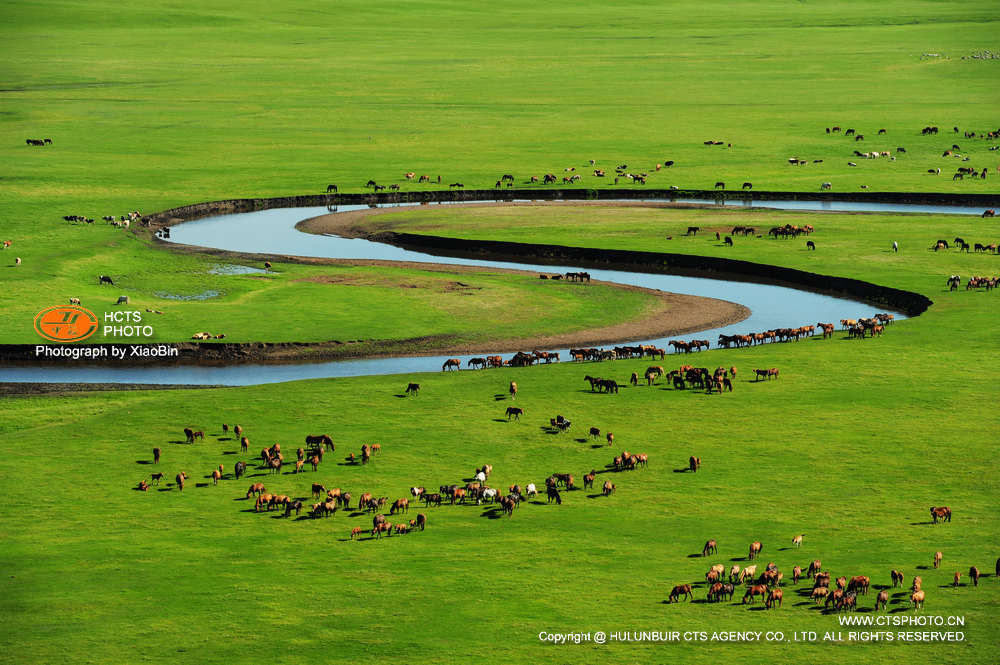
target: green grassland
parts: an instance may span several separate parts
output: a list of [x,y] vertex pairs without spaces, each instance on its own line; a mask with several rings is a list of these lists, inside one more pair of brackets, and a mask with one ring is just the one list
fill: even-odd
[[[735,392],[719,395],[641,386],[614,396],[591,393],[582,375],[596,372],[623,381],[646,361],[301,382],[250,388],[9,398],[0,428],[0,473],[6,489],[3,620],[6,628],[3,662],[146,662],[169,656],[209,663],[247,657],[288,663],[347,657],[356,662],[482,659],[490,661],[596,659],[619,662],[806,659],[812,662],[911,662],[916,654],[936,662],[985,663],[993,659],[1000,583],[988,576],[978,588],[949,586],[954,570],[991,570],[997,554],[994,380],[974,339],[925,347],[913,342],[920,321],[896,323],[883,338],[859,342],[836,338],[739,351],[711,351],[698,362],[739,368]],[[854,644],[543,646],[539,631],[652,630],[725,630],[838,631],[835,618],[818,613],[788,582],[791,567],[815,558],[837,575],[869,574],[875,584],[888,584],[890,567],[923,576],[928,599],[924,615],[965,616],[965,643],[944,645]],[[381,540],[348,541],[350,527],[370,524],[370,515],[340,514],[322,521],[253,513],[243,498],[248,482],[263,481],[270,490],[308,499],[311,482],[395,498],[407,496],[409,486],[461,482],[483,463],[494,464],[493,486],[542,481],[548,473],[602,470],[620,448],[650,454],[648,469],[597,477],[617,483],[617,495],[606,499],[585,491],[565,492],[563,506],[524,504],[511,519],[491,519],[488,506],[431,507],[427,532]],[[736,604],[663,604],[673,584],[701,581],[710,563],[732,564],[755,538],[765,543],[762,562],[775,561],[786,574],[785,607],[765,614]],[[220,462],[231,472],[239,446],[222,438],[221,422],[242,423],[254,450],[278,441],[290,457],[306,433],[331,432],[338,446],[315,473],[224,480],[216,488],[204,477]],[[193,479],[184,490],[137,492],[129,488],[149,473],[153,446],[165,450],[158,468],[171,476],[185,469]],[[384,449],[370,466],[344,466],[342,456],[376,440]],[[522,420],[503,421],[507,381],[518,381]],[[928,506],[945,504],[955,510],[952,524],[929,525]],[[569,433],[550,435],[542,427],[558,413],[574,421]],[[589,425],[616,433],[615,449],[585,438]],[[778,381],[750,383],[751,368],[774,366],[782,371]],[[207,441],[185,446],[179,430],[187,424],[206,429]],[[719,556],[691,559],[708,537],[720,541]],[[700,473],[678,473],[692,453],[704,460]],[[397,397],[409,379],[423,384],[419,397]],[[924,570],[936,549],[945,552],[942,570]],[[791,537],[806,533],[802,550],[791,549]],[[890,610],[910,612],[899,594]]]
[[[151,250],[119,234],[74,228],[61,220],[66,213],[99,217],[137,209],[147,213],[183,204],[223,198],[321,192],[332,181],[344,191],[361,191],[369,178],[414,189],[402,176],[410,170],[475,187],[491,187],[501,173],[513,173],[519,185],[532,176],[573,167],[585,176],[578,186],[615,186],[588,173],[589,158],[605,169],[627,162],[632,172],[652,172],[648,186],[710,188],[719,179],[736,188],[747,179],[758,189],[814,191],[827,180],[839,191],[856,192],[862,183],[877,191],[998,192],[992,143],[950,132],[996,129],[996,61],[966,58],[975,51],[995,47],[996,21],[992,5],[984,2],[882,2],[875,13],[867,3],[597,3],[545,6],[523,2],[506,3],[501,13],[457,2],[414,2],[402,7],[374,7],[366,3],[283,3],[281,7],[252,1],[211,3],[10,2],[3,9],[0,132],[0,229],[32,278],[20,283],[4,270],[2,303],[27,303],[33,311],[52,304],[40,281],[63,279],[60,298],[78,296],[97,274],[134,273],[136,261],[156,269],[161,283],[185,280]],[[894,162],[853,158],[853,150],[889,150],[908,149]],[[950,175],[958,165],[989,169],[990,178],[952,182]],[[823,131],[833,125],[858,128],[865,142]],[[182,332],[205,326],[205,316],[186,316]],[[262,298],[247,313],[259,320],[269,317]],[[970,162],[940,155],[955,142]],[[45,148],[25,146],[25,137],[54,139]],[[939,125],[942,135],[920,136],[925,125]],[[651,169],[669,158],[677,164],[656,174]],[[807,166],[788,166],[790,156],[810,160]],[[702,145],[708,139],[724,140],[734,147]]]
[[[718,396],[646,386],[592,395],[582,375],[601,373],[622,381],[649,362],[323,380],[246,388],[7,397],[0,420],[0,476],[4,489],[0,662],[403,662],[772,662],[991,663],[996,657],[1000,581],[950,588],[953,571],[993,570],[998,544],[995,382],[996,293],[944,291],[947,274],[996,274],[996,257],[926,251],[936,238],[997,242],[995,222],[952,217],[653,210],[566,210],[514,215],[502,209],[393,216],[402,228],[459,236],[729,256],[915,290],[936,302],[922,317],[897,323],[882,338],[817,340],[701,355],[699,364],[739,368],[735,392]],[[69,297],[101,299],[96,274],[126,274],[139,304],[161,310],[164,336],[210,330],[240,341],[257,333],[308,339],[314,317],[350,336],[473,334],[486,322],[453,315],[474,298],[439,292],[453,277],[419,271],[278,264],[267,279],[206,275],[216,256],[167,251],[124,231],[66,225],[61,215],[148,212],[206,200],[362,189],[364,181],[400,182],[408,170],[489,188],[501,173],[528,176],[628,163],[635,172],[672,158],[677,165],[650,178],[650,186],[710,187],[718,180],[772,190],[857,190],[997,193],[996,156],[987,142],[950,131],[996,129],[996,61],[962,58],[997,44],[995,6],[985,2],[816,2],[504,4],[501,8],[440,1],[404,5],[220,2],[205,6],[178,0],[165,3],[9,2],[3,8],[0,86],[0,239],[15,241],[0,270],[0,342],[33,340],[21,316]],[[709,564],[741,558],[754,539],[785,573],[818,557],[834,575],[865,574],[886,585],[890,568],[924,576],[926,615],[965,616],[965,642],[952,644],[542,645],[538,632],[617,630],[845,631],[786,586],[784,607],[767,613],[735,604],[663,603],[673,584],[702,581]],[[563,506],[523,505],[511,520],[475,506],[431,508],[427,532],[381,540],[347,541],[351,526],[371,524],[367,514],[303,521],[248,511],[246,485],[260,479],[272,490],[307,498],[311,482],[398,498],[412,486],[459,482],[484,462],[495,465],[492,486],[541,482],[549,473],[602,470],[619,448],[650,454],[647,470],[597,476],[618,484],[614,498],[567,491]],[[329,431],[339,447],[314,473],[211,482],[204,477],[221,462],[231,472],[239,447],[221,437],[221,422],[243,424],[255,450],[275,442],[292,452],[306,434]],[[738,238],[731,249],[705,237],[678,238],[688,224],[721,230],[752,219],[754,225],[814,224],[815,254],[798,241]],[[507,297],[551,298],[563,326],[573,309],[609,306],[506,277],[461,275],[460,280]],[[149,473],[152,446],[164,448],[160,471],[191,473],[188,488],[129,489]],[[215,287],[226,295],[205,302],[155,304],[155,289],[188,295]],[[372,466],[340,465],[345,454],[376,440],[384,449]],[[522,420],[502,423],[508,381],[518,381]],[[900,148],[897,161],[853,159],[853,150]],[[988,180],[951,181],[959,165],[990,168]],[[615,449],[585,440],[589,425],[616,433]],[[354,296],[374,311],[340,316],[322,303],[347,305]],[[951,505],[954,523],[927,525],[931,505]],[[574,421],[570,432],[554,436],[541,428],[558,413]],[[206,430],[204,443],[174,443],[187,424]],[[777,381],[749,382],[754,367],[780,367]],[[859,129],[865,142],[823,132],[832,124]],[[719,540],[719,556],[692,558],[708,537]],[[703,458],[700,473],[678,473],[690,454]],[[529,310],[518,325],[537,330],[547,322]],[[410,379],[424,386],[419,397],[396,397]],[[404,296],[382,282],[428,284]],[[361,288],[316,283],[325,278],[357,279]],[[945,553],[942,570],[926,570],[936,549]],[[970,161],[940,156],[956,142]],[[636,300],[613,316],[630,317],[643,306]],[[27,147],[28,138],[53,138],[51,147]],[[942,127],[936,138],[919,135],[925,124]]]
[[[225,335],[225,342],[306,342],[378,340],[382,351],[419,350],[418,337],[437,348],[588,328],[593,321],[621,321],[638,319],[660,303],[651,295],[604,285],[591,289],[575,289],[569,284],[543,284],[533,275],[417,269],[358,265],[326,266],[276,262],[272,271],[265,274],[212,274],[212,270],[230,263],[205,254],[145,248],[132,234],[109,227],[94,228],[68,227],[88,237],[104,236],[104,245],[96,249],[66,249],[54,243],[35,262],[4,270],[8,293],[25,293],[25,298],[10,298],[0,322],[0,343],[30,343],[38,339],[32,327],[35,314],[46,306],[68,303],[67,296],[77,297],[103,321],[103,313],[121,309],[138,309],[154,330],[152,338],[138,337],[124,341],[167,342],[185,341],[200,330]],[[97,277],[107,265],[113,265],[115,286],[99,285]],[[87,342],[123,341],[114,335],[104,336],[103,327]],[[130,306],[114,306],[121,293],[129,294]],[[150,308],[163,315],[146,313]]]

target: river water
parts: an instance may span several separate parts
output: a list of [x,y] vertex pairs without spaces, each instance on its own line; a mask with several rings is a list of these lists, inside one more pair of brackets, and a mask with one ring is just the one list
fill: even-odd
[[[353,259],[374,259],[499,267],[542,273],[558,273],[585,270],[573,265],[558,266],[479,260],[435,256],[370,241],[301,233],[294,228],[299,221],[334,211],[345,212],[370,206],[353,206],[268,209],[256,212],[217,216],[172,226],[170,242],[239,252]],[[18,382],[112,383],[250,385],[305,379],[439,371],[447,357],[460,357],[464,367],[471,356],[446,356],[398,357],[287,364],[249,364],[222,366],[160,365],[136,367],[70,365],[62,366],[0,366],[0,380]],[[586,268],[594,279],[678,293],[706,296],[739,303],[752,310],[749,318],[736,324],[676,337],[682,339],[703,338],[715,341],[719,334],[735,334],[868,316],[876,310],[866,303],[778,286],[735,281]],[[728,205],[804,210],[980,214],[980,208],[826,201],[757,201],[731,200]],[[667,338],[644,340],[629,340],[629,344],[647,343],[666,348]],[[564,358],[568,357],[568,349],[549,349]],[[704,200],[678,200],[678,202],[706,204]],[[901,312],[893,312],[897,319],[906,318]],[[415,204],[386,204],[390,207]]]

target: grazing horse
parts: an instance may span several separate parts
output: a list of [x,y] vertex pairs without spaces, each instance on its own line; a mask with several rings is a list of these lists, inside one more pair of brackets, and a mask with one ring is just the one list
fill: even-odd
[[420,385],[416,383],[409,383],[404,394],[408,395],[411,393],[415,395],[419,394]]
[[338,192],[338,188],[336,184],[329,184],[326,190],[327,193],[334,192]]
[[669,596],[668,602],[673,603],[678,601],[682,595],[690,600],[693,600],[693,594],[691,584],[682,584],[674,586]]
[[506,412],[508,422],[511,418],[513,415],[515,419],[519,420],[520,416],[524,413],[523,409],[519,407],[507,407]]
[[761,598],[766,600],[769,591],[767,585],[757,584],[759,585],[753,585],[748,589],[744,595],[742,602],[746,605],[748,598],[750,604],[754,604],[756,596],[761,596]]
[[187,427],[183,430],[185,435],[187,443],[193,443],[194,439],[194,432],[192,428]]
[[808,240],[806,244],[807,249],[815,251],[816,247],[814,241],[810,240]]
[[949,507],[944,506],[940,507],[930,507],[930,513],[935,524],[937,523],[939,519],[950,522],[952,513]]
[[748,181],[742,184],[742,189],[744,190],[748,190],[752,189],[752,183]]
[[918,590],[911,595],[910,599],[913,604],[915,609],[922,609],[925,598],[925,592],[922,590]]
[[765,601],[765,609],[772,609],[776,603],[779,608],[782,605],[783,593],[780,588],[772,588],[770,591]]
[[518,388],[516,382],[511,381],[509,387],[509,392],[511,399],[515,399],[517,392]]
[[796,548],[802,547],[801,546],[804,534],[797,535],[799,536],[794,537],[792,541]]
[[898,586],[902,586],[904,581],[904,575],[901,571],[891,570],[892,588],[895,588],[898,584]]
[[702,555],[704,557],[712,553],[717,553],[718,550],[716,540],[710,538],[705,544],[703,548]]
[[593,488],[593,484],[596,477],[596,473],[593,469],[591,472],[583,476],[584,484],[584,489],[590,488],[591,489]]
[[446,360],[442,367],[442,371],[445,371],[449,369],[460,370],[461,363],[459,359],[455,358],[450,359]]
[[699,457],[694,456],[690,456],[689,461],[689,471],[696,472],[700,467],[701,462]]
[[943,558],[943,555],[941,551],[937,551],[934,555],[933,560],[933,568],[935,569],[939,568],[941,562]]
[[717,181],[715,184],[714,188],[717,189],[725,189],[725,183],[721,181]]
[[878,594],[876,599],[874,611],[878,612],[880,608],[886,611],[888,602],[889,595],[886,590],[881,590]]
[[759,541],[754,541],[749,547],[749,551],[748,558],[753,561],[759,555],[762,550],[762,543]]
[[602,488],[602,494],[605,496],[609,496],[615,493],[616,489],[616,485],[609,481],[605,481]]
[[975,587],[978,587],[978,582],[981,574],[976,566],[972,566],[969,570],[969,576],[972,580]]
[[593,438],[599,438],[600,436],[600,432],[599,428],[595,427],[591,427],[589,430],[589,436]]

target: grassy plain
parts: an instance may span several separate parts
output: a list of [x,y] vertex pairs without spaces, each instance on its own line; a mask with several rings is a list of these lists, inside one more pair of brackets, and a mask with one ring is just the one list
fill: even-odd
[[[837,191],[877,190],[996,193],[996,158],[986,142],[951,132],[996,130],[996,61],[966,57],[993,46],[997,23],[990,2],[882,3],[874,14],[866,3],[674,3],[584,4],[544,7],[524,2],[506,3],[502,15],[460,2],[414,2],[402,7],[296,2],[274,5],[253,1],[212,3],[11,2],[4,5],[0,125],[0,232],[22,259],[23,282],[3,270],[3,304],[35,311],[51,304],[58,284],[59,299],[83,295],[97,274],[131,274],[143,265],[156,273],[139,288],[175,292],[211,262],[166,256],[123,233],[71,227],[60,219],[67,213],[96,217],[138,209],[146,213],[208,199],[320,192],[332,181],[344,191],[361,191],[368,178],[416,189],[402,177],[408,171],[442,176],[442,188],[459,180],[469,187],[490,187],[501,173],[513,173],[519,186],[530,176],[572,168],[585,175],[579,186],[615,186],[588,174],[588,159],[607,169],[626,162],[637,173],[670,159],[677,165],[650,177],[649,186],[709,188],[720,179],[733,187],[748,179],[758,189],[813,191],[829,180]],[[958,165],[989,168],[990,178],[952,182],[949,176]],[[852,150],[888,150],[907,149],[896,161],[855,159]],[[867,138],[862,142],[823,131],[832,125],[855,128]],[[261,321],[269,315],[261,296],[244,311]],[[192,313],[180,327],[185,333],[204,326],[204,317]],[[956,142],[970,162],[940,155]],[[53,138],[49,147],[27,147],[24,138]],[[925,125],[939,125],[942,135],[920,136]],[[810,160],[807,166],[788,166],[789,156]],[[702,145],[708,139],[723,140],[734,147]],[[5,324],[4,341],[20,336]],[[941,177],[925,173],[941,166]]]
[[[737,365],[741,378],[731,396],[631,387],[616,397],[590,394],[581,375],[600,370],[621,380],[648,363],[324,380],[245,389],[6,397],[0,422],[0,474],[4,488],[0,662],[320,662],[455,661],[752,662],[988,663],[995,660],[1000,582],[950,588],[954,570],[991,570],[998,553],[995,381],[988,364],[997,352],[995,293],[942,293],[945,274],[991,271],[993,257],[928,253],[923,248],[939,236],[980,241],[981,221],[818,216],[817,253],[760,239],[725,250],[709,240],[660,238],[695,218],[722,227],[722,215],[607,212],[616,234],[599,235],[592,217],[580,237],[546,216],[540,233],[511,220],[439,221],[460,234],[503,230],[544,241],[716,253],[865,279],[928,294],[936,306],[877,340],[832,340],[709,353],[705,365]],[[489,188],[501,173],[527,175],[625,163],[640,171],[672,158],[677,166],[652,177],[649,185],[699,187],[750,180],[756,189],[857,191],[863,183],[878,191],[996,192],[996,153],[949,130],[996,130],[996,61],[962,57],[996,45],[995,6],[986,2],[809,2],[504,4],[502,10],[443,1],[391,6],[244,1],[211,3],[9,2],[3,8],[0,131],[0,232],[25,263],[0,275],[4,341],[31,341],[10,326],[8,314],[47,306],[55,295],[86,295],[95,274],[151,270],[143,288],[202,289],[214,257],[175,255],[118,231],[67,226],[62,214],[99,216],[224,198],[321,192],[331,182],[357,192],[368,178],[391,184],[409,170]],[[615,432],[619,447],[650,453],[649,469],[613,476],[619,492],[609,500],[571,491],[562,506],[525,505],[510,519],[491,519],[481,506],[431,508],[427,532],[383,541],[346,542],[350,526],[370,523],[368,516],[296,521],[247,512],[244,481],[143,494],[128,489],[149,472],[152,446],[164,448],[163,472],[189,471],[198,484],[220,462],[231,471],[238,447],[218,439],[221,421],[245,425],[255,450],[275,441],[292,450],[306,433],[331,432],[339,449],[315,474],[262,478],[271,489],[306,497],[311,481],[398,498],[413,484],[457,483],[481,463],[493,463],[497,487],[604,467],[612,451],[578,439],[590,424]],[[787,587],[785,607],[769,613],[734,605],[662,604],[674,583],[701,581],[708,564],[741,558],[754,538],[783,570],[819,557],[834,574],[865,574],[886,585],[890,567],[925,577],[926,615],[965,616],[965,641],[953,644],[629,644],[550,646],[538,642],[539,631],[690,630],[842,631]],[[318,287],[307,280],[281,290],[270,282],[226,291],[257,304],[244,310],[247,320],[261,320],[272,297],[298,338],[310,330],[291,315]],[[385,450],[372,467],[340,466],[338,458],[374,440]],[[521,422],[500,422],[508,380],[520,383]],[[218,327],[200,318],[234,304],[194,303],[181,329]],[[853,150],[907,148],[895,161],[853,159]],[[205,428],[209,439],[192,446],[172,443],[189,423]],[[928,526],[928,506],[945,504],[956,512],[953,524]],[[988,180],[950,180],[959,164],[990,168]],[[749,369],[780,366],[778,381],[747,383]],[[558,412],[575,423],[565,436],[540,429]],[[710,536],[721,543],[718,558],[690,558]],[[865,142],[824,134],[834,124],[861,130]],[[691,453],[703,457],[702,472],[676,473]],[[425,386],[418,398],[395,397],[409,379]],[[946,556],[942,570],[924,570],[936,549]],[[314,268],[280,267],[284,275],[315,276]],[[970,161],[940,157],[955,142]],[[28,138],[53,138],[51,147],[27,147]],[[924,125],[942,126],[937,138],[919,135]],[[802,550],[787,549],[798,532],[806,534]],[[894,238],[904,252],[885,253]]]

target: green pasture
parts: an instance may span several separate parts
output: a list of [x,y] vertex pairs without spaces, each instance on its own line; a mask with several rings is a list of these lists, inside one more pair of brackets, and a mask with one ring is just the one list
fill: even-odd
[[[647,662],[651,660],[769,662],[790,657],[819,662],[911,662],[916,655],[936,662],[987,663],[994,657],[1000,584],[992,575],[972,586],[950,587],[953,572],[975,566],[991,574],[997,555],[994,378],[981,368],[989,354],[972,336],[964,343],[914,344],[921,321],[897,323],[880,339],[808,341],[737,351],[711,351],[694,363],[738,367],[735,392],[723,395],[641,386],[613,395],[592,394],[582,376],[594,373],[624,381],[650,361],[313,381],[247,388],[7,398],[0,428],[0,473],[6,489],[3,616],[5,662],[145,662],[170,657],[207,663],[246,658],[286,663],[346,658],[356,662],[451,660]],[[923,615],[964,617],[965,642],[954,644],[631,644],[545,646],[536,638],[539,631],[696,630],[844,631],[835,619],[813,608],[789,582],[791,568],[815,558],[836,575],[870,574],[875,585],[888,585],[891,567],[923,576],[927,599]],[[563,492],[564,505],[523,504],[511,519],[497,518],[489,506],[430,507],[426,532],[358,543],[347,539],[352,526],[370,526],[372,516],[341,513],[322,521],[253,513],[243,496],[250,481],[310,502],[311,482],[398,499],[412,486],[460,483],[485,462],[495,466],[490,486],[539,483],[551,472],[602,471],[620,449],[650,454],[648,469],[597,475],[618,485],[613,498],[588,490]],[[764,542],[761,564],[774,560],[786,576],[784,608],[767,612],[734,603],[663,605],[673,584],[700,582],[711,563],[741,564],[750,541]],[[289,459],[308,433],[329,432],[338,446],[314,472],[224,480],[215,488],[205,476],[221,462],[230,474],[240,447],[222,436],[221,422],[241,423],[250,439],[250,456],[277,441]],[[164,484],[145,493],[131,489],[154,469],[192,476],[183,492]],[[384,449],[368,467],[344,465],[344,456],[374,441]],[[521,421],[504,420],[508,381],[518,381]],[[929,525],[931,505],[952,506],[953,523]],[[559,413],[574,422],[566,434],[549,434],[544,426]],[[753,367],[780,367],[779,380],[750,382]],[[585,435],[591,425],[615,433],[615,449]],[[719,540],[719,556],[693,558],[708,537]],[[181,428],[204,428],[206,441],[184,445]],[[890,616],[910,616],[904,595],[894,593]],[[703,458],[699,473],[681,472],[692,453]],[[408,380],[422,383],[419,397],[401,396]],[[936,550],[945,553],[941,570],[927,569]],[[150,465],[154,445],[165,451],[158,467]],[[804,532],[802,550],[792,550],[791,538]],[[696,600],[704,600],[706,586],[695,584]],[[866,611],[874,602],[874,592],[860,601]],[[667,368],[692,359],[669,357]]]
[[[398,7],[297,2],[276,6],[252,1],[211,3],[10,2],[5,5],[0,40],[5,65],[0,77],[0,238],[14,243],[0,258],[0,302],[12,315],[0,323],[0,341],[34,340],[23,316],[72,297],[104,299],[95,275],[125,275],[142,305],[183,313],[183,319],[157,321],[166,339],[184,339],[199,330],[270,341],[313,339],[317,328],[296,324],[321,314],[309,286],[301,283],[281,296],[243,278],[205,277],[213,258],[178,257],[150,248],[141,234],[65,223],[62,215],[105,216],[234,197],[319,193],[334,182],[344,191],[361,191],[369,178],[407,190],[447,188],[452,182],[489,189],[502,173],[512,173],[519,188],[532,175],[581,173],[580,187],[616,187],[611,179],[591,176],[589,159],[612,175],[616,164],[650,174],[649,187],[711,188],[720,179],[733,189],[750,180],[756,189],[812,191],[831,181],[834,191],[912,191],[996,193],[997,142],[963,136],[996,128],[996,61],[968,57],[995,46],[996,17],[986,2],[881,3],[875,13],[867,3],[578,3],[570,7],[507,2],[500,13],[457,2],[417,2]],[[203,286],[226,293],[221,299],[187,304],[157,303],[151,293],[201,294]],[[957,166],[987,167],[988,179],[950,180]],[[898,160],[855,158],[853,150],[891,150]],[[865,142],[824,130],[836,125],[865,134]],[[406,172],[431,175],[432,185],[405,181]],[[52,138],[52,146],[27,146],[25,138]],[[942,128],[936,137],[919,134],[929,124]],[[234,325],[237,309],[254,327]],[[725,140],[726,146],[704,146],[706,140]],[[809,161],[805,166],[789,166],[792,157]],[[957,143],[959,156],[941,157]],[[657,173],[656,163],[676,162]]]
[[[35,315],[47,306],[68,304],[68,297],[76,297],[101,320],[101,328],[88,342],[173,342],[189,340],[197,331],[225,335],[224,342],[269,342],[378,341],[381,352],[457,345],[594,327],[595,320],[613,322],[640,318],[648,309],[660,305],[651,295],[600,284],[588,290],[557,282],[540,282],[535,275],[415,269],[379,266],[315,265],[277,262],[266,274],[258,261],[236,264],[207,255],[176,252],[162,248],[148,248],[128,232],[109,227],[69,226],[77,238],[103,238],[95,249],[65,249],[62,243],[47,245],[45,255],[15,268],[2,267],[8,294],[24,294],[6,303],[0,325],[0,343],[31,343],[39,339],[32,326]],[[104,315],[117,310],[139,310],[154,336],[122,339],[113,332],[104,336]],[[251,274],[213,274],[232,265],[257,267],[259,272]],[[99,284],[98,275],[107,273],[105,266],[113,266],[114,286]],[[116,306],[120,294],[129,295],[129,305]],[[349,352],[356,353],[363,348],[352,345]],[[1,258],[14,257],[10,249]]]
[[[947,275],[997,274],[997,256],[928,251],[937,238],[996,243],[997,222],[969,217],[557,208],[410,211],[378,219],[401,229],[452,236],[725,256],[855,278],[926,294],[936,303],[922,316],[890,326],[883,338],[813,340],[655,362],[738,367],[735,391],[724,396],[644,386],[593,395],[582,376],[599,373],[624,382],[649,361],[309,381],[247,388],[9,396],[2,399],[0,477],[4,491],[0,663],[263,662],[648,662],[985,663],[995,662],[1000,583],[992,573],[998,555],[995,377],[997,293],[946,291]],[[197,331],[224,332],[228,341],[494,336],[512,323],[525,335],[571,327],[593,310],[613,321],[636,317],[648,304],[638,295],[495,275],[278,263],[267,276],[210,275],[219,257],[155,247],[145,235],[104,226],[100,216],[230,198],[363,190],[368,179],[414,191],[404,173],[430,174],[433,189],[491,187],[500,175],[582,174],[578,187],[617,187],[589,167],[651,173],[648,187],[737,188],[746,180],[757,190],[860,191],[999,193],[996,143],[962,134],[997,129],[997,60],[968,57],[998,47],[995,5],[987,2],[656,2],[480,5],[438,0],[392,6],[352,2],[99,2],[6,2],[0,23],[0,238],[14,243],[0,254],[0,342],[32,343],[30,316],[71,296],[110,306],[119,292],[97,285],[98,274],[121,275],[135,305],[165,311],[152,319],[163,339],[185,339]],[[892,567],[924,578],[925,616],[964,616],[964,642],[946,644],[541,644],[538,632],[635,631],[849,631],[805,601],[789,583],[791,567],[817,558],[835,575],[863,574],[886,586]],[[413,485],[460,484],[478,465],[494,464],[493,486],[542,481],[549,473],[601,470],[621,448],[650,454],[647,470],[597,475],[618,484],[613,498],[566,491],[562,506],[525,504],[509,520],[480,505],[430,508],[427,532],[381,540],[348,541],[351,526],[371,526],[369,514],[311,520],[252,513],[243,497],[250,481],[307,500],[312,481],[398,499]],[[786,575],[784,608],[768,612],[734,603],[664,603],[673,584],[699,582],[711,563],[733,564],[755,539]],[[289,458],[306,434],[329,432],[338,445],[315,473],[225,480],[216,488],[206,476],[221,463],[230,474],[240,449],[221,434],[222,422],[243,424],[254,451],[278,441]],[[816,253],[797,240],[738,238],[730,249],[714,240],[715,229],[812,223]],[[192,475],[184,492],[165,484],[143,493],[131,489],[151,472],[152,447],[164,449],[159,471]],[[364,443],[381,442],[384,452],[368,467],[341,464]],[[520,422],[503,419],[511,379],[519,383]],[[954,523],[928,525],[931,505],[951,505]],[[616,433],[614,450],[586,439],[589,426]],[[959,165],[988,169],[988,179],[951,180]],[[164,301],[155,291],[190,295],[221,290],[206,301]],[[574,422],[568,433],[551,435],[543,427],[559,413]],[[176,444],[188,424],[206,430],[205,442]],[[779,367],[778,381],[750,382],[755,367]],[[889,616],[912,616],[904,595],[894,595]],[[719,540],[719,556],[692,557],[709,537]],[[974,589],[964,575],[972,564],[991,574]],[[856,158],[853,151],[890,150],[897,160]],[[859,130],[865,141],[823,131],[835,125]],[[97,218],[93,227],[65,223],[69,213]],[[681,473],[690,454],[702,457],[702,471]],[[409,380],[423,385],[419,397],[399,397]],[[27,147],[26,138],[52,138],[52,146]],[[928,569],[937,549],[945,554],[941,570]],[[949,630],[891,625],[871,630]],[[489,304],[527,302],[520,312]],[[680,238],[690,224],[704,232]]]

